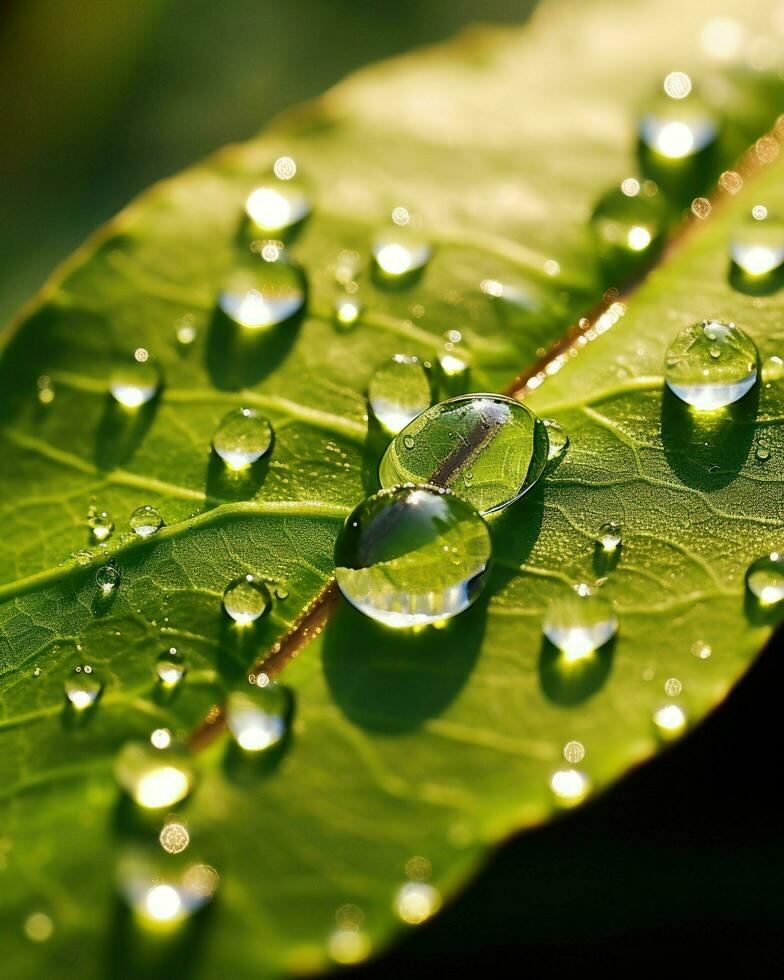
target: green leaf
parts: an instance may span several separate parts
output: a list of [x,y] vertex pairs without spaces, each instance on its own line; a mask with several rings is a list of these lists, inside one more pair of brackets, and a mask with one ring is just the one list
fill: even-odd
[[[673,700],[693,723],[719,702],[769,635],[744,609],[743,573],[750,560],[780,543],[784,446],[779,434],[783,395],[774,383],[721,418],[703,422],[662,398],[662,353],[676,330],[707,315],[735,321],[754,337],[764,357],[779,350],[782,298],[741,293],[728,279],[727,239],[734,221],[758,200],[784,211],[780,164],[774,164],[689,230],[640,288],[592,325],[555,348],[546,368],[528,368],[608,287],[584,225],[597,199],[635,169],[634,123],[666,72],[677,64],[708,83],[715,69],[700,62],[696,39],[712,4],[609,2],[596,5],[545,4],[525,32],[473,32],[457,42],[364,72],[254,140],[154,188],[109,224],[60,271],[5,338],[1,365],[4,535],[1,557],[0,904],[5,969],[12,975],[95,976],[167,969],[236,977],[311,971],[382,948],[394,933],[404,882],[432,875],[429,886],[402,893],[403,918],[421,918],[466,880],[490,847],[515,830],[549,819],[556,809],[550,782],[567,742],[579,741],[588,752],[579,765],[597,791],[658,749],[651,713]],[[385,442],[366,422],[365,390],[375,365],[399,352],[433,359],[456,328],[470,353],[473,390],[505,390],[519,372],[531,407],[566,424],[573,442],[565,461],[518,504],[492,520],[495,568],[483,599],[444,629],[408,636],[382,631],[337,599],[329,584],[334,543],[344,516],[373,489]],[[194,933],[153,936],[134,923],[115,899],[114,868],[130,846],[155,845],[161,821],[143,821],[117,791],[111,768],[119,746],[163,726],[191,740],[200,781],[191,799],[175,809],[190,831],[189,856],[218,868],[222,886]],[[271,161],[286,152],[312,180],[317,208],[291,249],[309,276],[308,315],[255,350],[239,349],[214,307],[222,282],[248,252],[239,230],[243,201]],[[436,253],[418,283],[396,292],[360,278],[367,311],[353,332],[335,329],[332,311],[335,262],[344,248],[367,254],[374,227],[399,203],[421,214]],[[263,772],[229,750],[214,706],[265,660],[295,692],[291,738]],[[570,582],[605,575],[622,624],[612,648],[569,671],[541,640],[545,604]],[[277,434],[268,466],[231,480],[208,449],[222,415],[243,404],[267,414]],[[771,123],[769,76],[727,74],[714,84],[728,121],[716,166],[720,169]],[[161,395],[135,414],[121,413],[108,396],[108,378],[118,358],[142,346],[157,356],[166,377]],[[249,572],[279,588],[270,613],[242,631],[220,609],[225,585]],[[99,704],[80,721],[64,709],[63,683],[82,662],[105,684]],[[162,698],[152,679],[157,655],[173,644],[187,656],[189,671],[175,698]],[[116,518],[118,530],[87,566],[68,556],[89,546],[86,511],[92,499]],[[625,542],[615,569],[597,563],[593,536],[608,518],[622,521]],[[167,526],[143,540],[126,531],[128,515],[144,503],[158,507]],[[94,574],[108,560],[121,572],[120,587],[102,596]],[[767,5],[745,11],[749,33],[765,30]],[[192,345],[178,344],[175,327],[186,316],[198,332]],[[483,293],[481,281],[501,282],[522,304]],[[772,137],[754,151],[765,160],[779,152]],[[772,449],[764,464],[755,454],[763,438]],[[40,376],[55,398],[36,397]]]

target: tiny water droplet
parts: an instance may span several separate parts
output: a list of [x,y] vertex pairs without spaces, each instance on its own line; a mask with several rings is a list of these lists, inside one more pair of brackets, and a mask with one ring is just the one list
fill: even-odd
[[761,375],[763,382],[768,383],[780,380],[784,377],[784,359],[777,355],[772,355],[765,360],[762,366]]
[[42,375],[37,380],[38,399],[42,404],[46,405],[50,404],[54,401],[56,393],[54,384],[48,376]]
[[246,201],[245,210],[252,227],[263,235],[279,234],[292,228],[301,222],[310,214],[312,207],[311,201],[295,161],[289,157],[280,157],[274,164],[262,183],[251,192]]
[[671,677],[666,680],[664,687],[665,693],[670,697],[676,697],[680,695],[682,691],[682,682],[677,678]]
[[[396,628],[415,627],[451,618],[471,606],[482,590],[491,554],[490,534],[486,524],[471,506],[449,492],[430,487],[407,484],[391,490],[382,490],[359,505],[347,519],[337,545],[335,556],[337,584],[346,599],[364,614],[388,626]],[[444,561],[444,547],[450,549],[451,561]]]
[[173,688],[182,680],[187,671],[187,665],[184,656],[173,646],[159,654],[155,667],[155,674],[162,685],[168,688]]
[[74,669],[73,675],[65,681],[64,688],[65,696],[74,709],[81,712],[93,706],[101,694],[103,686],[101,682],[94,674],[90,665],[83,665]]
[[157,394],[161,386],[161,374],[159,366],[144,348],[138,348],[132,357],[125,359],[115,367],[111,374],[109,384],[111,394],[118,403],[127,408],[137,408],[151,401]]
[[653,718],[654,726],[660,738],[664,741],[670,741],[681,735],[686,730],[687,720],[685,712],[678,704],[666,704],[654,711]]
[[568,433],[555,419],[543,419],[542,421],[547,431],[549,443],[548,454],[548,463],[561,459],[565,454],[569,448],[570,440]]
[[622,528],[618,521],[613,520],[605,523],[600,529],[596,539],[596,543],[603,551],[611,553],[618,550],[622,543]]
[[701,660],[709,659],[712,653],[712,649],[710,645],[701,640],[698,640],[691,644],[690,650],[691,654]]
[[407,425],[388,447],[379,467],[379,481],[385,489],[405,483],[430,484],[449,488],[484,515],[504,509],[529,491],[542,475],[548,456],[547,428],[533,413],[519,402],[501,395],[487,394],[466,394],[440,403],[428,409]]
[[99,509],[93,504],[90,507],[87,514],[87,523],[92,535],[99,543],[108,540],[111,536],[115,527],[113,520],[107,512]]
[[362,302],[357,295],[346,292],[342,292],[335,297],[334,304],[334,309],[335,321],[338,326],[344,328],[349,328],[354,326],[359,320],[363,311],[364,307]]
[[764,443],[759,443],[756,449],[755,456],[758,461],[765,462],[770,459],[771,453],[769,446]]
[[542,626],[543,633],[550,642],[562,652],[569,661],[579,660],[589,655],[609,642],[618,630],[618,620],[611,603],[583,582],[550,601]]
[[271,602],[269,591],[265,583],[249,573],[238,577],[227,585],[223,598],[223,606],[227,614],[236,622],[241,625],[247,625],[257,620],[270,608]]
[[266,329],[292,319],[303,307],[306,294],[305,279],[301,268],[288,258],[280,243],[268,244],[261,249],[260,257],[250,266],[235,270],[230,274],[218,299],[218,304],[223,313],[238,325],[250,329]]
[[394,435],[429,407],[432,403],[432,389],[429,374],[423,362],[416,356],[398,354],[379,366],[372,375],[368,387],[368,399],[371,410],[386,431]]
[[131,513],[129,521],[130,528],[138,535],[143,538],[150,536],[159,530],[163,525],[163,519],[156,507],[149,505],[142,505]]
[[747,570],[745,578],[747,588],[753,597],[761,604],[766,607],[778,605],[784,598],[784,554],[772,552],[751,563]]
[[104,594],[110,594],[119,586],[121,577],[119,570],[114,565],[104,565],[99,568],[96,573],[96,582]]
[[434,886],[424,882],[409,881],[401,887],[396,897],[395,904],[395,909],[399,918],[405,923],[411,925],[419,925],[428,919],[438,911],[442,902],[441,894]]
[[591,788],[590,781],[584,772],[574,769],[563,769],[555,772],[550,779],[550,786],[556,803],[563,807],[573,807],[582,802],[588,795]]
[[72,553],[71,556],[78,565],[83,566],[89,565],[93,560],[95,556],[92,552],[86,549],[81,549]]
[[193,343],[197,336],[197,329],[195,323],[195,317],[191,314],[187,314],[176,321],[175,326],[176,340],[183,346],[188,346]]
[[605,269],[623,274],[638,265],[641,259],[650,254],[660,241],[666,227],[666,209],[661,195],[647,196],[641,192],[640,184],[636,180],[637,194],[629,194],[630,186],[616,187],[601,198],[592,215],[591,225],[599,257]]
[[[677,397],[699,410],[715,410],[736,402],[751,389],[757,379],[757,350],[752,340],[739,328],[733,324],[707,320],[687,327],[678,334],[668,348],[665,359],[665,379],[668,387]],[[714,349],[719,352],[716,357],[710,352]]]
[[255,463],[270,450],[273,440],[273,429],[268,419],[253,409],[244,407],[229,412],[220,422],[213,436],[212,443],[213,450],[226,464],[230,469],[236,471],[241,470]]
[[54,932],[54,924],[52,918],[44,912],[38,911],[32,913],[25,919],[24,926],[25,935],[31,942],[38,943],[42,943],[48,941],[52,936]]
[[288,688],[273,681],[261,687],[257,686],[249,691],[236,691],[229,694],[226,704],[226,725],[239,746],[245,751],[256,753],[270,749],[282,741],[286,733],[292,708],[292,697]]
[[160,845],[164,851],[170,854],[179,854],[186,850],[190,843],[190,835],[185,825],[177,821],[167,821],[162,828],[159,835],[159,841]]
[[403,283],[417,275],[426,265],[432,254],[432,247],[421,234],[419,221],[404,208],[395,208],[392,213],[393,223],[377,233],[372,246],[372,252],[376,265],[377,276],[382,282]]
[[125,743],[116,757],[114,771],[117,782],[138,805],[150,809],[158,809],[172,806],[186,798],[191,791],[195,780],[194,774],[183,752],[172,746],[165,749],[157,749],[148,742],[129,741]]
[[343,965],[350,965],[358,963],[367,958],[371,950],[371,942],[366,933],[357,928],[339,928],[332,932],[328,941],[327,950],[330,957],[334,962]]
[[152,731],[150,738],[150,742],[153,747],[160,750],[167,748],[171,745],[172,739],[172,735],[170,730],[166,728],[159,728]]
[[784,222],[778,217],[769,213],[765,206],[757,205],[733,231],[730,243],[730,258],[743,273],[753,278],[763,277],[777,270],[784,262]]
[[566,761],[573,765],[577,764],[584,759],[586,752],[583,743],[573,740],[566,743],[563,749],[563,756]]
[[288,590],[282,586],[278,586],[275,590],[275,595],[279,600],[283,601],[287,599],[289,595]]

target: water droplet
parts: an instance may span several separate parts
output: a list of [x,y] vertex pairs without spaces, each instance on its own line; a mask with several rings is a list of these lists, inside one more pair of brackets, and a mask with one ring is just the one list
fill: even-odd
[[[731,323],[706,320],[683,329],[669,346],[665,359],[665,379],[668,387],[679,398],[699,410],[715,410],[736,402],[751,389],[757,379],[757,351],[753,342],[742,330]],[[711,347],[719,351],[717,357],[711,355]]]
[[779,268],[784,262],[784,222],[780,218],[769,213],[765,207],[758,205],[752,211],[733,231],[730,243],[730,255],[733,262],[747,275],[753,277],[761,277],[769,274]]
[[211,900],[221,882],[217,871],[208,865],[200,863],[182,865],[163,855],[152,857],[150,853],[139,848],[126,850],[117,866],[116,876],[118,891],[139,922],[158,931],[175,927],[187,919]]
[[337,325],[343,328],[349,328],[354,326],[359,320],[364,308],[363,304],[357,295],[346,292],[342,292],[336,296],[334,303],[335,320]]
[[160,653],[155,666],[155,674],[159,681],[167,688],[173,688],[182,680],[188,670],[184,657],[174,646]]
[[653,715],[654,726],[660,738],[665,741],[675,739],[685,731],[687,722],[686,714],[680,706],[675,704],[666,704],[656,710]]
[[377,368],[371,377],[368,387],[368,399],[371,410],[387,432],[394,435],[429,407],[432,403],[432,389],[429,374],[423,362],[416,356],[397,354]]
[[388,488],[403,483],[431,484],[446,487],[471,504],[483,515],[504,509],[525,494],[541,476],[548,458],[548,429],[525,405],[501,395],[487,394],[468,394],[444,401],[428,409],[409,424],[390,444],[380,464],[379,479],[382,487]]
[[758,461],[765,462],[770,459],[771,453],[769,446],[764,443],[759,443],[756,449],[755,456]]
[[71,676],[66,681],[64,685],[65,696],[70,704],[78,711],[84,711],[94,705],[102,692],[103,686],[101,682],[92,671],[91,665],[83,665],[76,668]]
[[150,809],[158,809],[172,806],[186,798],[194,785],[194,774],[183,752],[171,746],[165,749],[157,749],[147,742],[130,741],[124,744],[117,756],[114,769],[117,782],[139,806]]
[[584,746],[581,742],[573,740],[566,743],[563,749],[563,756],[566,761],[573,765],[577,764],[583,760],[586,754]]
[[289,595],[288,590],[282,586],[278,586],[275,590],[275,595],[279,600],[283,601],[287,599]]
[[164,851],[171,854],[178,854],[186,850],[190,842],[190,836],[186,826],[176,821],[172,821],[165,823],[159,834],[159,842]]
[[551,601],[542,625],[543,632],[547,639],[563,653],[570,662],[587,656],[607,643],[617,633],[618,621],[611,603],[584,583],[580,583]]
[[273,430],[270,421],[253,409],[244,407],[232,411],[223,417],[213,436],[212,446],[217,455],[224,461],[231,470],[241,470],[256,462],[270,450],[273,439]]
[[150,736],[150,744],[157,749],[166,749],[171,745],[172,739],[172,735],[170,730],[166,728],[160,728],[153,730]]
[[701,640],[698,640],[691,644],[690,650],[693,656],[694,656],[701,660],[709,659],[712,653],[712,649],[710,645]]
[[262,235],[281,234],[302,222],[311,212],[312,204],[296,164],[291,157],[281,157],[275,163],[262,183],[252,191],[247,199],[245,209],[252,228]]
[[238,577],[227,585],[223,598],[223,606],[227,614],[236,622],[241,625],[247,625],[259,619],[269,608],[271,604],[271,598],[267,586],[251,574],[246,574]]
[[392,214],[393,219],[392,224],[379,232],[373,241],[372,250],[378,277],[382,282],[401,283],[407,282],[418,274],[426,265],[432,254],[432,247],[421,234],[419,228],[420,222],[404,208],[395,208]]
[[161,370],[144,348],[138,348],[132,357],[126,359],[115,367],[111,374],[109,384],[111,394],[117,402],[127,408],[137,408],[150,402],[157,394],[161,386]]
[[761,373],[762,380],[766,383],[781,380],[784,376],[784,359],[777,355],[772,355],[765,360],[762,366]]
[[182,346],[188,346],[193,343],[197,335],[197,329],[195,323],[195,317],[191,314],[187,314],[176,321],[175,326],[176,339]]
[[154,506],[148,505],[143,505],[133,511],[130,517],[129,522],[131,529],[138,535],[143,538],[148,537],[158,531],[163,525],[163,519],[159,511]]
[[336,548],[336,577],[339,588],[349,602],[366,615],[388,626],[397,628],[419,626],[451,618],[469,607],[482,591],[491,554],[491,542],[487,525],[471,506],[447,491],[409,484],[390,490],[383,490],[361,503],[347,519]]
[[680,695],[682,691],[682,682],[677,678],[671,677],[666,680],[664,687],[665,693],[670,697],[676,697]]
[[48,941],[54,933],[54,926],[53,921],[50,916],[43,912],[36,912],[29,915],[26,919],[24,925],[24,931],[27,938],[32,942],[39,943]]
[[279,744],[286,734],[292,707],[291,693],[285,686],[273,682],[261,687],[257,686],[249,691],[236,691],[229,694],[226,704],[226,725],[239,746],[245,751],[255,753],[267,750]]
[[439,891],[433,886],[427,883],[410,881],[403,885],[396,896],[395,907],[397,914],[402,921],[411,925],[419,925],[436,913],[441,905],[441,896]]
[[619,521],[607,521],[600,529],[596,539],[597,545],[606,552],[616,552],[622,543],[622,529]]
[[568,449],[570,443],[570,439],[568,433],[556,420],[550,419],[542,419],[543,423],[546,428],[549,442],[548,457],[548,463],[558,460],[563,457]]
[[773,552],[756,560],[748,567],[745,578],[747,588],[754,598],[764,606],[769,607],[779,604],[784,598],[784,553]]
[[96,541],[103,542],[110,538],[114,530],[115,526],[113,521],[109,514],[105,511],[99,510],[94,504],[90,506],[87,515],[87,523]]
[[97,570],[95,578],[97,583],[101,590],[105,595],[109,595],[117,588],[120,583],[121,576],[119,571],[114,565],[104,565]]
[[342,965],[349,965],[358,963],[367,958],[371,949],[370,939],[362,930],[346,929],[336,929],[330,936],[328,943],[328,952],[331,959],[335,962]]
[[54,401],[56,393],[54,384],[48,376],[42,375],[37,380],[38,398],[41,403],[45,405],[51,404]]
[[664,99],[641,119],[639,133],[642,144],[659,157],[669,160],[683,160],[693,157],[716,141],[718,134],[718,124],[712,113],[692,96],[684,99]]
[[250,266],[232,271],[218,299],[218,304],[223,313],[240,326],[251,329],[265,329],[289,320],[303,308],[306,294],[305,279],[301,269],[287,257],[285,251],[278,244],[262,247],[259,261]]
[[606,269],[622,274],[638,265],[640,260],[651,254],[660,241],[666,226],[666,210],[661,195],[647,196],[640,191],[632,196],[622,187],[617,187],[602,197],[595,209],[591,219],[591,225],[599,258]]
[[84,549],[80,549],[75,552],[73,552],[71,556],[78,565],[83,566],[89,565],[93,560],[95,556],[90,550]]
[[575,769],[563,769],[554,773],[550,780],[550,786],[555,800],[560,806],[567,807],[576,806],[586,798],[590,791],[590,781],[584,773]]

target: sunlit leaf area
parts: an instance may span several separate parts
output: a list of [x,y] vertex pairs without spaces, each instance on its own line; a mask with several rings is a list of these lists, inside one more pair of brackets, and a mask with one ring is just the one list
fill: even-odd
[[347,973],[365,979],[462,975],[566,977],[599,967],[609,977],[673,971],[698,945],[703,969],[775,976],[783,852],[774,800],[780,675],[774,633],[784,608],[784,8],[777,1],[639,0],[257,4],[149,0],[131,5],[33,0],[0,13],[1,184],[0,429],[3,534],[0,574],[0,974],[12,978],[285,978]]

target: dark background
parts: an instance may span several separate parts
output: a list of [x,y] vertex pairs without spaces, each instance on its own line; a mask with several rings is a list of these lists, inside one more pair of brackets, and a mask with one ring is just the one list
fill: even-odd
[[[0,325],[41,283],[46,275],[97,225],[148,184],[191,163],[222,144],[251,137],[274,113],[320,92],[362,64],[447,37],[474,21],[520,23],[536,0],[396,0],[390,3],[337,0],[19,0],[0,7]],[[387,958],[353,972],[357,980],[386,980],[470,973],[491,976],[569,976],[598,969],[606,976],[680,975],[693,963],[704,974],[716,969],[736,976],[782,976],[781,933],[784,848],[780,802],[783,670],[779,651],[771,647],[718,712],[680,744],[584,808],[539,831],[524,834],[503,847],[472,887],[432,922],[412,932]]]

